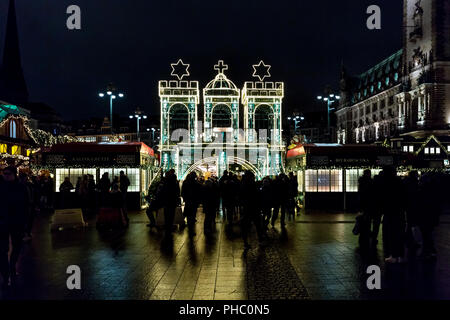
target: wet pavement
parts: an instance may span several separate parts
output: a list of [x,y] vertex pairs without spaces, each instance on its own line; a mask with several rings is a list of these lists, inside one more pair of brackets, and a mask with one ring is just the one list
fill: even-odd
[[[95,227],[95,220],[89,220],[89,226],[83,229],[50,232],[49,217],[41,216],[37,219],[32,242],[25,245],[18,269],[18,281],[15,287],[0,294],[3,299],[137,299],[176,300],[288,299],[450,299],[450,216],[445,215],[436,231],[438,259],[434,261],[411,260],[406,264],[385,266],[383,259],[381,237],[378,251],[367,257],[361,257],[358,250],[357,237],[352,234],[354,215],[334,213],[330,214],[317,212],[309,214],[303,214],[287,222],[286,230],[282,231],[278,223],[268,231],[269,239],[266,246],[259,247],[254,229],[251,238],[251,248],[245,252],[238,225],[229,233],[218,216],[214,236],[206,239],[202,229],[203,214],[199,212],[195,238],[190,239],[186,229],[175,231],[170,241],[164,241],[164,232],[147,228],[147,216],[143,213],[130,213],[130,227],[123,231],[109,231],[99,232]],[[382,289],[369,291],[366,286],[366,267],[374,264],[380,266],[382,273]],[[78,265],[81,269],[81,290],[68,290],[66,284],[67,277],[66,270],[69,265]]]

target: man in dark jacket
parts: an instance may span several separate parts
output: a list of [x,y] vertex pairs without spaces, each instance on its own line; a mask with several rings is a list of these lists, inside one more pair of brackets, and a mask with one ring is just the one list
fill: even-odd
[[[27,217],[26,212],[27,207],[30,206],[25,186],[19,182],[17,176],[17,169],[14,167],[8,167],[3,170],[3,179],[0,183],[0,194],[2,206],[0,206],[0,273],[3,278],[3,286],[7,286],[15,280],[16,274],[16,266],[22,246],[22,241]],[[11,237],[12,249],[10,258],[8,262],[8,256],[10,239]]]
[[261,222],[260,209],[258,201],[258,188],[256,183],[254,174],[250,171],[246,171],[243,177],[241,187],[241,196],[243,209],[242,230],[242,235],[244,242],[245,249],[250,247],[248,240],[248,234],[250,230],[252,223],[255,224],[259,240],[261,244],[264,242]]
[[179,183],[175,174],[175,170],[171,169],[166,174],[163,192],[163,197],[164,213],[166,234],[164,235],[169,236],[172,231],[176,207],[180,205],[180,190]]
[[181,194],[185,203],[184,214],[187,218],[187,221],[189,233],[190,236],[196,235],[194,230],[195,228],[196,215],[199,204],[200,190],[200,186],[197,180],[197,176],[195,172],[191,172],[186,178],[184,182],[183,182]]
[[[108,198],[109,191],[111,186],[111,183],[108,172],[104,172],[101,178],[98,183],[97,187],[100,192],[100,206],[102,207],[106,205]],[[81,192],[81,187],[82,181],[80,184],[80,194]]]
[[359,239],[359,244],[361,249],[366,250],[369,248],[370,242],[372,213],[374,209],[374,186],[373,181],[371,177],[371,169],[367,169],[363,171],[363,176],[360,177],[358,182],[359,204],[359,208],[362,213],[362,216],[358,217],[360,219],[359,223],[361,224]]

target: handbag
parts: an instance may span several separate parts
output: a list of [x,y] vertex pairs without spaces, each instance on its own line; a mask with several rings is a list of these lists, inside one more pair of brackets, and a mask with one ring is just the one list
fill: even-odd
[[183,214],[182,207],[180,206],[181,207],[176,207],[175,212],[174,220],[174,224],[183,225],[185,224],[185,218]]

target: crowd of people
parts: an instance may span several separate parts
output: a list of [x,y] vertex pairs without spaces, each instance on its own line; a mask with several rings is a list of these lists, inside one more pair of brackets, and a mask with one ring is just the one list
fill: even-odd
[[441,187],[449,184],[449,175],[433,172],[426,172],[419,177],[418,171],[410,171],[407,177],[401,178],[393,167],[386,167],[377,175],[372,178],[370,170],[365,170],[363,175],[359,180],[360,210],[363,214],[358,217],[360,226],[359,231],[359,241],[360,247],[364,252],[377,247],[379,231],[382,222],[383,245],[385,257],[385,261],[389,263],[402,263],[407,261],[409,257],[418,255],[423,258],[428,259],[436,257],[436,251],[433,239],[433,230],[439,223],[442,201],[445,197],[445,190]]
[[155,215],[158,211],[164,213],[166,232],[171,232],[176,207],[180,205],[182,197],[184,204],[184,215],[187,220],[188,231],[190,236],[195,236],[195,226],[198,208],[202,204],[204,215],[204,233],[208,236],[212,235],[216,218],[222,207],[222,212],[227,224],[227,229],[230,230],[237,220],[240,221],[245,246],[249,248],[248,233],[252,225],[256,226],[259,242],[264,243],[266,239],[266,232],[270,224],[274,227],[279,215],[281,228],[285,227],[286,215],[293,218],[297,206],[298,186],[297,178],[291,173],[290,175],[280,174],[274,179],[267,177],[258,182],[251,171],[247,171],[241,176],[225,171],[220,179],[214,176],[207,179],[200,177],[194,172],[190,172],[182,184],[181,190],[174,170],[170,170],[166,174],[154,188],[149,191],[150,196],[149,200],[150,204],[147,214],[150,221],[149,227],[156,226]]
[[[53,183],[50,177],[46,175],[36,176],[26,172],[18,172],[17,168],[12,165],[3,169],[0,178],[0,197],[2,205],[0,207],[0,273],[3,279],[3,288],[10,285],[16,280],[16,265],[24,242],[32,240],[32,229],[35,216],[41,210],[50,209],[53,195]],[[10,250],[10,242],[11,244],[11,252],[10,256],[8,255]]]
[[[255,225],[260,244],[266,244],[269,225],[274,227],[279,217],[281,229],[285,228],[286,218],[294,219],[297,210],[298,184],[296,175],[282,173],[274,178],[266,177],[258,181],[251,170],[239,175],[225,171],[220,179],[214,176],[206,179],[192,171],[180,185],[174,170],[170,170],[160,177],[160,181],[151,185],[147,199],[149,203],[147,214],[150,221],[148,227],[156,227],[156,214],[163,214],[166,235],[172,235],[175,215],[184,204],[183,214],[187,221],[189,237],[194,237],[198,209],[202,205],[204,216],[204,232],[207,237],[213,235],[217,216],[221,213],[226,223],[227,231],[233,231],[233,225],[240,224],[244,247],[249,248],[249,230]],[[449,175],[433,172],[426,172],[419,176],[418,171],[410,171],[407,177],[401,178],[393,167],[386,167],[377,175],[372,178],[370,170],[365,170],[359,182],[360,215],[357,222],[360,248],[365,252],[377,247],[379,232],[382,224],[384,253],[388,263],[401,263],[406,261],[409,254],[418,255],[429,260],[437,255],[433,239],[433,231],[438,224],[442,201],[446,196],[444,186],[449,184]],[[0,209],[0,272],[7,285],[14,281],[16,274],[16,264],[24,242],[31,240],[34,217],[40,211],[52,209],[54,200],[53,179],[47,174],[36,176],[28,172],[18,172],[16,167],[10,166],[3,169],[0,178],[0,196],[3,200]],[[128,226],[126,203],[127,190],[131,182],[122,170],[119,176],[111,179],[106,171],[96,185],[93,175],[79,177],[75,188],[68,177],[59,186],[61,204],[65,207],[71,207],[75,198],[85,212],[103,207],[122,208]]]

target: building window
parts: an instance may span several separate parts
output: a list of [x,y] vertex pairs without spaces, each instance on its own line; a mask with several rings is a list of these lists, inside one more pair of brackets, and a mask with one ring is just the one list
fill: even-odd
[[12,138],[17,138],[17,125],[15,120],[11,120],[10,122],[10,126],[9,127],[10,131],[9,136]]
[[328,170],[318,170],[317,180],[318,192],[329,192],[330,190],[330,171]]
[[343,192],[343,181],[342,176],[343,178],[342,170],[330,170],[330,182],[331,192]]
[[88,175],[89,174],[93,175],[94,181],[95,183],[96,179],[96,169],[86,169],[75,168],[71,169],[56,169],[56,175],[55,180],[56,192],[59,192],[59,187],[66,177],[68,177],[70,181],[76,189],[77,182],[79,177],[82,179],[84,175]]
[[346,192],[357,192],[358,190],[358,180],[360,176],[359,171],[358,169],[349,169],[347,170],[346,171]]
[[307,192],[317,192],[317,170],[306,170],[305,175],[305,185],[306,183],[305,190]]
[[433,148],[430,148],[430,154],[435,154],[435,148],[431,147]]
[[447,146],[447,151],[450,152],[450,145]]
[[410,145],[412,146],[409,146],[409,152],[412,153],[414,152],[414,146]]
[[440,154],[440,149],[438,146],[436,149],[435,147],[435,152],[436,154]]
[[395,104],[394,103],[394,97],[392,96],[390,96],[388,100],[388,104],[391,105]]
[[0,144],[0,153],[7,153],[7,144]]
[[14,155],[21,155],[21,147],[16,145],[15,145],[11,147],[11,154]]
[[408,152],[408,146],[403,146],[403,152]]
[[427,146],[424,150],[425,155],[426,154],[429,154],[430,152],[429,148]]

